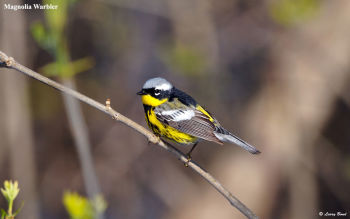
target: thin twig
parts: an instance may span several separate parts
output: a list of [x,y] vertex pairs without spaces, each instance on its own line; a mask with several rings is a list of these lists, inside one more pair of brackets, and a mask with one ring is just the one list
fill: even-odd
[[132,128],[142,134],[147,138],[149,142],[159,146],[175,155],[179,160],[185,163],[212,185],[216,190],[220,193],[229,201],[231,205],[238,209],[241,212],[248,218],[258,218],[255,214],[240,201],[235,197],[220,183],[210,174],[193,161],[188,161],[186,155],[184,154],[169,143],[163,141],[158,137],[148,130],[142,126],[119,113],[110,107],[110,100],[107,101],[106,106],[80,93],[62,85],[48,78],[43,76],[36,72],[16,62],[13,58],[9,57],[4,53],[0,51],[0,67],[4,67],[16,70],[33,78],[40,81],[73,97],[78,99],[83,102],[111,116],[118,121],[119,121]]

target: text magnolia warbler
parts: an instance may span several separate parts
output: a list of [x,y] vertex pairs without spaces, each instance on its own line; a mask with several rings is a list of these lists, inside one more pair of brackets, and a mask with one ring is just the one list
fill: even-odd
[[144,108],[146,120],[149,127],[155,134],[183,145],[193,145],[191,149],[187,154],[188,158],[191,159],[191,153],[200,140],[205,140],[214,142],[220,144],[227,142],[233,143],[239,146],[253,154],[258,154],[261,152],[253,146],[242,140],[225,129],[220,124],[211,114],[202,107],[190,96],[184,92],[176,88],[166,80],[160,77],[156,77],[146,81],[141,91],[136,94],[141,95]]

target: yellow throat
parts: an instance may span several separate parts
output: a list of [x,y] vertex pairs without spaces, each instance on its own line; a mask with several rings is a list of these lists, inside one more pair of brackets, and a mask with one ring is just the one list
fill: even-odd
[[162,104],[168,100],[168,98],[165,98],[160,100],[151,96],[152,95],[146,94],[148,95],[142,95],[142,103],[145,105],[154,106],[152,107],[158,106]]

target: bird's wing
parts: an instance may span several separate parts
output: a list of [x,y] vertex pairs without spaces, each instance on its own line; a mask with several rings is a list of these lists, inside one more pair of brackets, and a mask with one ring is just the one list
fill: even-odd
[[163,124],[168,125],[180,131],[185,133],[205,140],[212,141],[221,144],[223,143],[214,135],[215,125],[211,122],[209,117],[203,113],[192,106],[187,106],[183,104],[178,100],[174,99],[173,101],[164,103],[157,107],[156,107],[154,111],[158,120],[162,122]]

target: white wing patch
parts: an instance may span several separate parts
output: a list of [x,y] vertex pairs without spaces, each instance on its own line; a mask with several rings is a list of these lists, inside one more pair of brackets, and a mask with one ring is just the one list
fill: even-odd
[[189,110],[191,109],[185,110],[186,109],[183,109],[179,110],[169,110],[160,112],[160,114],[166,117],[167,117],[173,121],[177,122],[185,120],[190,120],[193,116],[194,118],[195,114],[194,110]]

